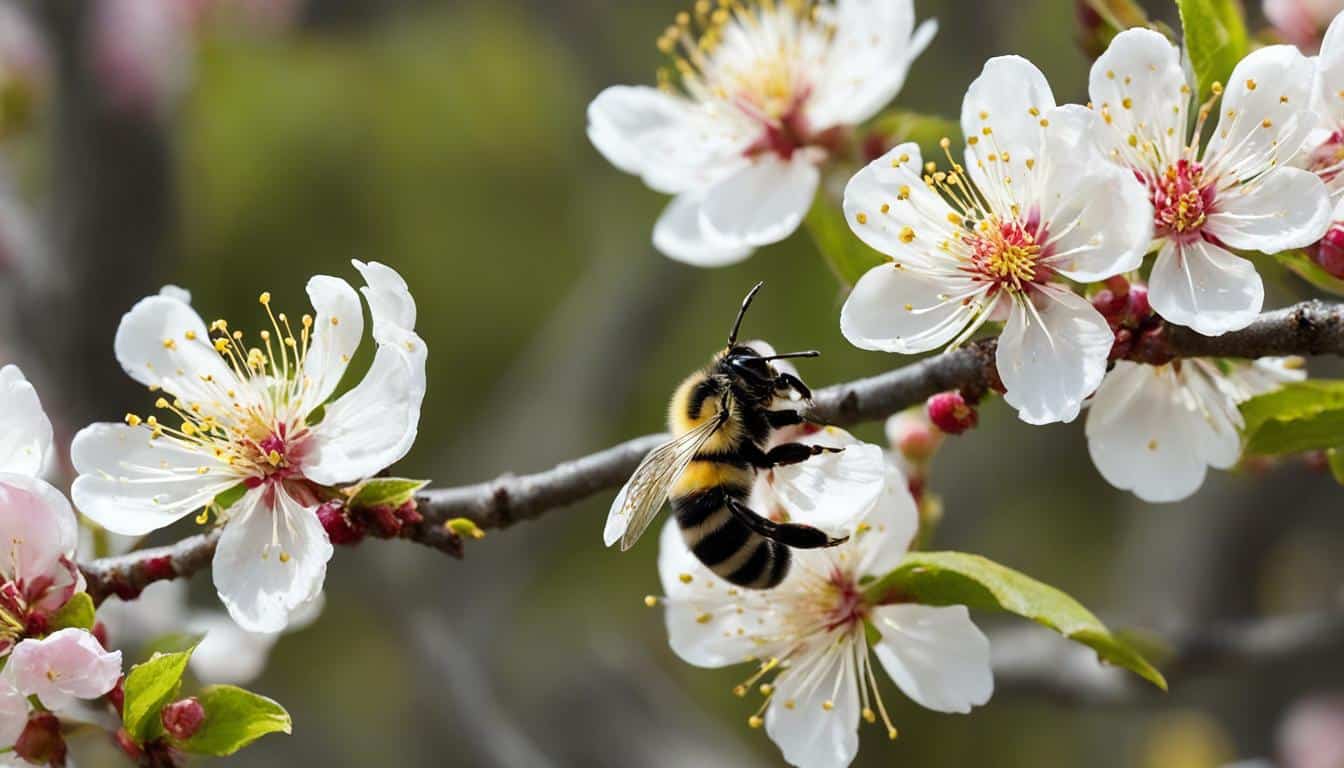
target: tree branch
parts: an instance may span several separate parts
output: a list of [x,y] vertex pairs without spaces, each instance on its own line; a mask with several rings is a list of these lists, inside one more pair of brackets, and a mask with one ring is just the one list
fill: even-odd
[[[622,485],[645,455],[668,437],[659,434],[640,437],[537,473],[522,475],[505,474],[491,481],[460,487],[424,490],[416,499],[424,522],[404,528],[399,536],[455,555],[460,555],[461,541],[443,527],[446,521],[464,517],[482,529],[502,529]],[[922,402],[939,392],[957,388],[976,397],[997,385],[994,340],[990,338],[883,374],[817,390],[808,415],[821,422],[842,426],[878,420]],[[1264,314],[1246,329],[1214,338],[1201,336],[1183,328],[1167,327],[1152,338],[1144,348],[1147,356],[1157,347],[1168,358],[1207,356],[1254,358],[1268,356],[1344,354],[1344,306],[1311,301]],[[172,545],[94,561],[82,566],[92,595],[98,601],[110,594],[134,595],[153,581],[190,576],[209,562],[218,537],[212,533],[192,537]]]

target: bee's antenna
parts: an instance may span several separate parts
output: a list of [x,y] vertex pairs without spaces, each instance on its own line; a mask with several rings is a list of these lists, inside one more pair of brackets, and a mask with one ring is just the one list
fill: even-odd
[[764,285],[764,281],[760,281],[754,286],[747,295],[744,300],[734,323],[728,339],[728,348],[733,347],[736,343],[739,330],[744,317],[755,296]]
[[812,358],[819,357],[821,353],[817,350],[802,351],[770,355],[761,358],[762,360],[767,361],[782,359],[797,358]]

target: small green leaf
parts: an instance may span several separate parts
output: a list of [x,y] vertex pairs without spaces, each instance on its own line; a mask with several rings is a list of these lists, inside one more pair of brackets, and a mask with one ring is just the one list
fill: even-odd
[[246,492],[246,486],[242,482],[223,491],[215,496],[211,503],[221,510],[229,510]]
[[231,685],[219,685],[204,689],[197,697],[205,711],[205,718],[199,730],[189,739],[179,745],[187,752],[200,755],[221,756],[229,755],[267,734],[280,732],[290,734],[292,725],[290,716],[280,704],[268,698]]
[[1184,38],[1185,49],[1198,83],[1201,101],[1210,97],[1213,82],[1227,83],[1234,67],[1250,51],[1245,21],[1245,15],[1241,0],[1177,0]]
[[350,506],[364,508],[383,506],[398,507],[414,498],[415,494],[427,485],[429,481],[398,478],[373,478],[361,485],[355,493],[350,502]]
[[1164,677],[1133,647],[1112,633],[1089,611],[1067,594],[1006,567],[978,556],[955,552],[908,553],[901,566],[864,591],[874,600],[887,593],[894,592],[928,605],[964,605],[977,609],[1006,611],[1037,622],[1095,650],[1101,660],[1128,669],[1165,691],[1167,686]]
[[1336,295],[1344,295],[1344,281],[1332,275],[1315,262],[1305,251],[1295,250],[1276,254],[1274,258],[1293,272],[1317,288]]
[[50,628],[52,632],[68,628],[91,630],[96,620],[94,604],[90,596],[83,592],[77,592],[52,618]]
[[819,251],[833,272],[846,288],[851,287],[870,269],[883,263],[886,259],[882,254],[871,248],[856,237],[845,222],[843,212],[827,200],[823,194],[818,196],[805,220],[808,229]]
[[176,698],[181,686],[181,680],[194,647],[183,652],[163,654],[156,654],[147,661],[132,668],[125,678],[124,685],[123,724],[128,733],[139,743],[150,741],[162,734],[161,709]]
[[1239,406],[1246,425],[1243,431],[1247,441],[1246,452],[1257,454],[1281,454],[1333,448],[1339,446],[1344,435],[1344,380],[1309,380],[1289,383],[1272,392],[1250,399]]

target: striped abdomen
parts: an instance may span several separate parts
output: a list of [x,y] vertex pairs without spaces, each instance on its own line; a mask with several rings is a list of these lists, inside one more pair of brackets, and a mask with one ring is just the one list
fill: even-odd
[[672,507],[686,544],[700,561],[719,576],[734,584],[751,589],[767,589],[778,585],[789,572],[791,554],[788,547],[760,536],[734,517],[725,503],[729,495],[744,503],[749,495],[748,486],[732,483],[723,485],[703,486],[682,496],[673,495]]

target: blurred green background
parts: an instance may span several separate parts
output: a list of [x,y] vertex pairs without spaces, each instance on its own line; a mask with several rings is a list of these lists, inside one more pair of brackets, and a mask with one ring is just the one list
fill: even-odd
[[[800,367],[813,386],[874,374],[905,361],[850,348],[837,329],[842,292],[803,232],[729,270],[695,271],[654,254],[648,238],[664,199],[605,163],[585,138],[585,106],[606,84],[651,82],[661,60],[653,41],[683,4],[673,0],[501,0],[473,2],[316,1],[287,29],[259,33],[223,25],[203,34],[185,96],[166,112],[175,190],[173,237],[142,291],[170,281],[189,288],[203,315],[259,326],[256,295],[270,289],[277,307],[301,311],[304,281],[315,272],[355,278],[349,259],[384,260],[405,274],[420,304],[420,332],[430,346],[429,386],[418,444],[396,473],[452,484],[536,469],[661,427],[665,401],[675,383],[716,349],[744,290],[759,279],[768,282],[744,331],[786,348],[821,348],[825,355]],[[462,563],[407,543],[374,541],[338,552],[328,575],[326,612],[314,626],[281,639],[265,676],[251,687],[284,703],[294,716],[294,736],[266,738],[234,759],[241,765],[691,766],[780,764],[778,751],[745,723],[755,706],[730,695],[743,672],[686,667],[669,651],[659,614],[642,606],[642,595],[658,591],[652,539],[625,555],[602,548],[599,533],[611,496],[606,495],[469,544]],[[981,429],[950,441],[933,470],[932,489],[945,497],[947,518],[935,545],[981,553],[1064,588],[1118,626],[1158,630],[1181,622],[1330,606],[1338,597],[1344,536],[1337,491],[1327,477],[1293,465],[1259,476],[1218,474],[1187,504],[1152,507],[1105,486],[1089,462],[1079,424],[1032,429],[996,401],[983,409]],[[1303,694],[1344,688],[1344,657],[1336,653],[1272,669],[1208,678],[1134,705],[1092,707],[1007,689],[971,717],[931,715],[890,692],[900,740],[866,728],[857,765],[1211,768],[1237,757],[1271,754],[1279,715]],[[914,66],[898,107],[954,116],[966,87],[989,55],[1020,52],[1046,71],[1060,100],[1084,100],[1088,62],[1073,43],[1074,7],[1070,0],[916,0],[919,16],[939,18],[940,34]],[[1192,573],[1187,564],[1210,547],[1219,549],[1218,570]],[[145,404],[135,400],[100,405],[108,420]],[[215,602],[207,576],[192,585],[202,606]],[[1306,291],[1286,280],[1276,301],[1297,300]],[[109,367],[85,375],[112,383],[122,375]],[[880,424],[859,432],[880,441]]]

